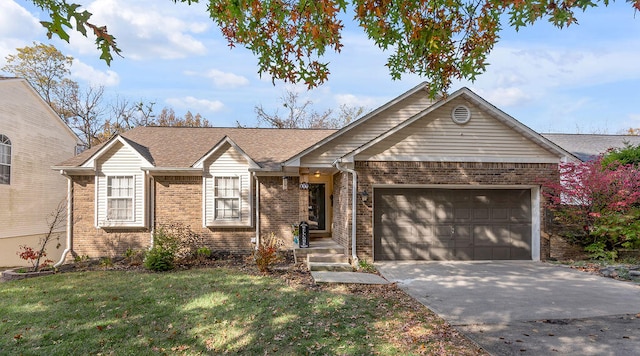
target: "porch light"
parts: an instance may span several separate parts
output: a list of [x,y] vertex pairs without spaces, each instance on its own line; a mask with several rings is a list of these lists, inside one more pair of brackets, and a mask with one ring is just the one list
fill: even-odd
[[314,177],[319,178],[320,176],[320,171],[316,171],[314,174]]
[[359,194],[361,195],[362,202],[365,203],[368,201],[369,195],[367,191],[363,191]]

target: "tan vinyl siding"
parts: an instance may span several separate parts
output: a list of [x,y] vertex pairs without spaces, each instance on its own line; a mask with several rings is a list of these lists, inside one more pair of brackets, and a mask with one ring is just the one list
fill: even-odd
[[[532,161],[557,162],[558,157],[549,152],[472,104],[461,99],[459,99],[445,105],[432,113],[395,133],[357,155],[355,160],[372,161],[509,161],[521,162]],[[471,110],[471,119],[467,124],[459,125],[453,122],[451,118],[451,112],[457,105],[465,105]]]
[[351,129],[348,134],[339,137],[301,158],[301,164],[304,166],[323,166],[330,165],[338,157],[340,157],[354,150],[423,110],[432,105],[433,101],[429,99],[427,91],[419,91],[400,102],[394,105],[363,123]]
[[[207,226],[250,226],[252,221],[251,204],[252,195],[250,190],[251,186],[251,178],[249,174],[249,164],[243,155],[234,149],[229,144],[225,144],[205,162],[204,194],[205,200],[205,215],[204,219]],[[240,220],[232,221],[215,221],[215,210],[214,183],[215,177],[239,177],[240,182]]]
[[[16,256],[17,246],[26,244],[35,247],[38,239],[32,236],[41,236],[49,230],[47,220],[50,215],[67,196],[67,179],[50,168],[62,161],[73,157],[77,139],[58,117],[47,107],[45,102],[29,87],[26,81],[19,79],[0,79],[0,133],[11,139],[11,170],[10,184],[0,184],[0,250],[4,252],[0,257],[0,264],[9,265],[24,265],[25,261]],[[51,247],[46,251],[52,256],[56,256],[56,247]],[[67,224],[63,224],[57,231],[65,231]]]
[[[112,227],[142,227],[146,226],[146,216],[145,183],[144,174],[141,169],[144,163],[140,156],[131,149],[118,141],[114,146],[101,157],[97,163],[98,171],[96,174],[96,187],[97,193],[96,208],[97,226]],[[134,176],[134,219],[130,222],[107,222],[107,180],[109,176]]]

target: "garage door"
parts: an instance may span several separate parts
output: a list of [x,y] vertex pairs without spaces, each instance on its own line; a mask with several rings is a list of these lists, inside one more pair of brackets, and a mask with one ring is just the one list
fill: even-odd
[[531,260],[531,191],[527,189],[457,189],[379,188],[374,190],[374,259],[379,260]]

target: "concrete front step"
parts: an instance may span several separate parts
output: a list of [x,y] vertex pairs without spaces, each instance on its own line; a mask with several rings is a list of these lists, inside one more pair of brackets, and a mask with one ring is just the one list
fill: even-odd
[[319,253],[315,252],[307,255],[307,263],[318,262],[333,262],[337,263],[341,262],[348,263],[349,261],[348,257],[341,253]]
[[311,254],[330,254],[345,255],[345,249],[337,244],[333,246],[324,247],[302,248],[298,248],[294,249],[294,254],[296,262],[307,262],[307,256]]
[[348,263],[344,262],[309,262],[308,267],[310,271],[323,271],[346,272],[352,272],[353,270],[352,266]]

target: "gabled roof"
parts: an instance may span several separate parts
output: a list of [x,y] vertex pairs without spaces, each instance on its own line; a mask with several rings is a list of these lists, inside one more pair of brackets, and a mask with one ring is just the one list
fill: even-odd
[[199,168],[203,167],[205,161],[210,158],[213,154],[222,148],[226,144],[230,145],[234,149],[244,157],[247,161],[252,169],[258,169],[261,167],[250,157],[232,140],[227,136],[226,136],[200,159],[195,163],[194,162],[193,167]]
[[21,85],[27,89],[33,96],[45,109],[60,127],[62,127],[69,135],[69,136],[73,137],[77,144],[81,142],[76,134],[60,117],[33,87],[26,79],[17,77],[4,77],[0,76],[0,81],[1,85],[11,85],[14,83]]
[[635,146],[640,145],[640,136],[634,135],[616,135],[594,134],[569,134],[543,133],[542,136],[567,150],[583,161],[590,160],[612,148],[623,148],[627,143]]
[[464,87],[445,97],[439,100],[419,113],[411,117],[372,140],[349,153],[345,154],[342,158],[348,160],[352,160],[354,156],[415,122],[432,112],[440,108],[449,102],[457,98],[462,97],[478,105],[489,113],[497,120],[551,152],[561,157],[575,158],[572,154],[556,144],[543,137],[536,132],[499,109],[466,87]]
[[145,167],[153,166],[153,159],[150,155],[146,147],[140,145],[135,142],[128,139],[122,136],[118,135],[113,137],[109,140],[96,151],[90,158],[83,162],[82,167],[85,168],[95,168],[96,166],[95,161],[111,149],[115,144],[119,142],[130,149],[139,156],[139,158],[147,163]]
[[387,109],[420,91],[425,90],[428,86],[428,82],[423,82],[418,85],[395,98],[376,109],[370,112],[359,119],[354,121],[346,126],[321,140],[287,160],[283,165],[295,165],[299,161],[301,157],[335,139],[345,134],[355,127],[356,127],[367,121],[371,118],[376,116]]
[[[233,128],[201,128],[179,127],[137,127],[119,135],[127,142],[142,156],[156,167],[173,168],[190,168],[227,137],[263,170],[280,170],[282,162],[316,142],[335,132],[335,130],[291,129]],[[75,157],[60,164],[61,167],[79,167],[94,157],[106,145],[111,141],[92,148]]]

